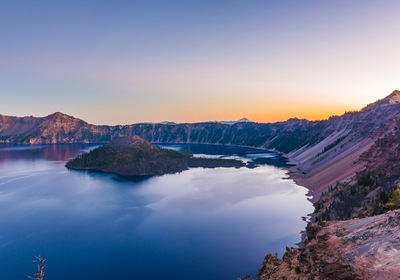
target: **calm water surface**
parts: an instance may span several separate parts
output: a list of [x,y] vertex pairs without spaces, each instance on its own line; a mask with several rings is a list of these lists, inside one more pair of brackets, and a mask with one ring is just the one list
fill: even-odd
[[[291,246],[300,240],[300,232],[306,225],[300,218],[313,211],[311,203],[306,200],[306,190],[287,179],[284,171],[268,164],[254,169],[241,168],[193,169],[178,174],[140,179],[123,179],[113,175],[67,170],[64,166],[66,160],[92,147],[78,144],[34,146],[0,145],[0,274],[2,280],[22,280],[35,273],[36,265],[32,261],[35,256],[40,255],[46,259],[45,280],[160,279],[203,279],[233,280],[248,273],[255,276],[267,252],[277,252],[281,255],[286,245]],[[279,164],[280,160],[275,154],[255,149],[206,145],[168,145],[169,149],[191,149],[193,153],[256,160],[271,159]]]

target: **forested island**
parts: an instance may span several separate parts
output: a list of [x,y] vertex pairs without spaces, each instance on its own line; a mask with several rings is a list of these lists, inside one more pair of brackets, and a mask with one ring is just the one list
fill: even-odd
[[66,163],[66,167],[70,169],[81,170],[91,170],[112,173],[122,176],[142,176],[171,174],[197,167],[209,168],[224,167],[234,167],[239,168],[247,165],[243,161],[232,159],[208,158],[201,158],[193,157],[190,152],[184,152],[161,148],[137,136],[128,136],[126,137],[119,137],[107,144],[99,147],[70,160]]

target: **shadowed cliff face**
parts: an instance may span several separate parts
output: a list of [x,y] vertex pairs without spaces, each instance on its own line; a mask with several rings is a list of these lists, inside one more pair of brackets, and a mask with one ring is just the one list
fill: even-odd
[[57,113],[41,118],[27,117],[21,118],[4,116],[0,116],[0,142],[31,144],[52,143],[105,143],[119,136],[137,135],[151,142],[166,143],[198,143],[240,145],[272,149],[286,154],[298,166],[292,169],[292,177],[299,183],[310,189],[310,194],[317,199],[322,191],[339,181],[349,178],[364,169],[365,160],[360,159],[361,154],[368,151],[376,140],[394,131],[400,110],[400,91],[395,91],[387,97],[369,105],[359,112],[350,112],[340,116],[334,116],[327,120],[311,122],[306,120],[292,119],[285,122],[266,123],[241,122],[233,124],[226,124],[215,122],[211,122],[188,124],[136,124],[120,126],[98,126],[89,124],[83,121],[61,113]]

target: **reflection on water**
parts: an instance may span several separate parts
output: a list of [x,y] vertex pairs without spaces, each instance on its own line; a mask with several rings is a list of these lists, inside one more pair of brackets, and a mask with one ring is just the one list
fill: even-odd
[[4,144],[0,144],[0,161],[14,160],[18,159],[29,160],[29,159],[34,160],[43,159],[53,161],[66,161],[76,156],[77,154],[90,149],[99,145],[91,144],[64,144],[42,145],[24,145]]
[[[272,166],[262,166],[255,169],[240,168],[194,169],[177,174],[134,180],[107,174],[69,171],[64,168],[65,161],[90,147],[78,144],[72,145],[22,146],[0,145],[0,273],[2,279],[24,279],[35,272],[35,265],[31,261],[36,254],[46,258],[46,279],[57,279],[234,279],[248,273],[255,275],[265,254],[269,252],[282,252],[286,245],[290,246],[299,241],[299,233],[306,224],[299,218],[312,211],[311,205],[305,198],[306,190],[296,185],[290,180],[282,180],[284,172]],[[225,149],[225,154],[207,146],[203,151],[198,147],[197,153],[251,158],[260,151],[246,148]]]

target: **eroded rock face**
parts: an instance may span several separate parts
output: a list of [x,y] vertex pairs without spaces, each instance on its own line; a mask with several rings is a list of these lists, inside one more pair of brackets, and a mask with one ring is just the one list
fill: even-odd
[[321,225],[311,224],[307,225],[307,236],[302,246],[297,249],[288,249],[281,261],[271,255],[267,255],[257,276],[256,280],[277,279],[360,279],[380,280],[397,279],[400,274],[400,210],[395,210],[382,215],[356,220],[326,222]]

